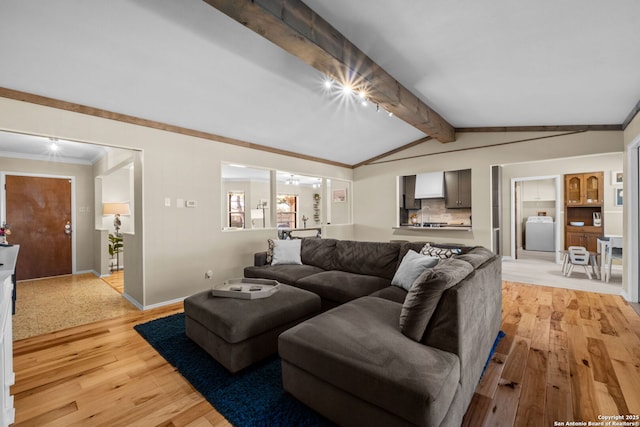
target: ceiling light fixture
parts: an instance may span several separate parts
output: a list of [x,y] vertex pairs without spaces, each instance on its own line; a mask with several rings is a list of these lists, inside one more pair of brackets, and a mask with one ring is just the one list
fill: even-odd
[[346,84],[342,86],[342,90],[343,94],[347,95],[351,95],[354,91],[352,87],[348,84]]
[[314,182],[312,185],[313,188],[320,188],[321,186],[321,178],[318,178],[318,181]]
[[323,86],[327,89],[331,89],[333,85],[333,79],[326,77],[323,83]]
[[284,182],[288,185],[299,185],[299,181],[298,179],[294,179],[294,175],[292,175]]
[[49,145],[49,149],[52,151],[58,151],[59,148],[58,143],[58,139],[56,138],[49,138],[50,142]]

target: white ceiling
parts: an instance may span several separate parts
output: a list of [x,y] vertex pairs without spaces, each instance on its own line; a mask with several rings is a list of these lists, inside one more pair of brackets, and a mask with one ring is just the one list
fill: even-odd
[[[352,165],[426,136],[400,119],[376,112],[374,107],[342,102],[322,88],[322,74],[199,0],[116,0],[108,2],[93,0],[0,0],[0,86],[229,137]],[[530,2],[507,0],[408,1],[367,1],[309,0],[305,2],[409,89],[456,127],[621,124],[640,98],[640,33],[636,22],[640,17],[639,0],[574,0]]]
[[[54,139],[43,137],[0,131],[0,157],[22,158],[36,160],[83,164],[92,164],[104,156],[110,148],[93,144],[82,143],[58,139]],[[51,147],[55,145],[55,149]]]

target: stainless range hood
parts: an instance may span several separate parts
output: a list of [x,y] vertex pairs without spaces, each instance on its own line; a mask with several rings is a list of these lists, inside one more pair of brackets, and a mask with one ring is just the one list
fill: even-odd
[[438,172],[422,173],[416,175],[415,198],[418,199],[444,198],[444,174],[443,170]]

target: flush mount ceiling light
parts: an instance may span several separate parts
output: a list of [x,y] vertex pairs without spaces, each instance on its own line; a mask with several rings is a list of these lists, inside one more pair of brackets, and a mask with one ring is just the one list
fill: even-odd
[[58,140],[57,138],[49,138],[49,147],[50,151],[56,152],[59,149]]

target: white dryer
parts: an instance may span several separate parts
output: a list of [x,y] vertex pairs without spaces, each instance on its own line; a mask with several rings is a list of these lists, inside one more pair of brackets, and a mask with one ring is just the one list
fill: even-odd
[[525,225],[525,250],[552,252],[555,250],[555,224],[552,217],[548,216],[529,216]]

